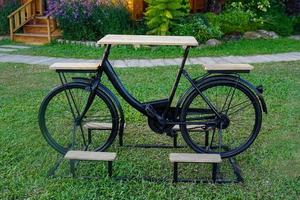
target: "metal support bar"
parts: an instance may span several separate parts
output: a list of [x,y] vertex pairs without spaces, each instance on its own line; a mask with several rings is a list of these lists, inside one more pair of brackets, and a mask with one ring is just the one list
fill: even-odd
[[108,173],[109,177],[112,177],[112,161],[108,161]]
[[214,163],[212,165],[212,179],[213,183],[216,183],[217,177],[217,172],[218,164]]
[[92,140],[92,135],[91,137],[92,131],[91,129],[88,129],[88,145],[91,144]]
[[56,171],[64,159],[64,155],[63,155],[59,158],[58,159],[52,168],[48,171],[47,175],[50,177],[54,176]]
[[70,160],[70,171],[73,177],[75,177],[75,160]]
[[174,169],[173,170],[173,183],[177,183],[178,181],[178,164],[179,163],[175,162],[173,164]]
[[176,148],[178,147],[177,142],[177,136],[178,136],[176,132],[173,137],[173,147]]

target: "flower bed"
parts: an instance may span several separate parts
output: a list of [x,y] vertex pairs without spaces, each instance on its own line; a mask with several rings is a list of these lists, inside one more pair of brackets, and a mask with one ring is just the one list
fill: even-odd
[[75,0],[51,0],[49,3],[49,10],[54,13],[54,15],[57,19],[65,39],[78,40],[96,40],[109,33],[117,33],[121,34],[127,32],[130,28],[131,25],[130,16],[125,3],[121,1],[114,1],[114,4],[110,1],[90,0],[83,1]]

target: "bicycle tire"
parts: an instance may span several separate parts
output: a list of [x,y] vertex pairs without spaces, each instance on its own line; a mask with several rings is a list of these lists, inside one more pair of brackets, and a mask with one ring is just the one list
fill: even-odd
[[[51,126],[47,122],[47,116],[46,116],[49,111],[49,105],[51,105],[51,101],[55,101],[55,97],[62,94],[72,90],[77,89],[86,92],[86,94],[90,94],[90,89],[89,85],[84,83],[73,82],[69,83],[55,87],[44,99],[41,104],[38,117],[39,125],[42,134],[45,139],[49,145],[59,153],[64,154],[69,150],[69,144],[61,144],[54,136],[53,132],[50,131],[49,126]],[[116,137],[118,132],[119,126],[119,120],[118,111],[113,101],[106,93],[101,91],[99,87],[96,91],[96,95],[93,103],[91,107],[95,104],[95,101],[100,100],[106,105],[108,110],[111,117],[111,130],[108,129],[109,135],[106,141],[100,146],[94,147],[91,151],[105,151],[112,144]],[[62,115],[64,110],[63,110],[62,106],[56,111],[58,114],[58,116]],[[68,128],[67,126],[65,127],[61,127],[63,131]],[[82,133],[82,125],[80,125],[80,130]],[[87,114],[89,114],[89,111],[93,109],[90,108]],[[54,126],[55,124],[51,124]],[[55,122],[58,123],[60,122]]]
[[[199,83],[197,87],[204,95],[206,91],[210,89],[215,87],[224,86],[235,87],[241,92],[249,99],[254,110],[255,116],[254,125],[249,136],[246,140],[235,148],[226,150],[217,152],[211,149],[207,149],[207,146],[201,146],[197,144],[191,137],[186,125],[180,125],[181,132],[183,137],[185,141],[195,152],[200,153],[219,153],[222,158],[227,158],[235,156],[243,152],[253,143],[257,136],[260,130],[262,122],[262,111],[261,106],[259,100],[255,94],[246,86],[241,83],[231,79],[227,79],[217,80],[216,79],[211,81],[205,82],[203,84]],[[180,122],[186,122],[188,110],[190,106],[194,100],[199,94],[195,88],[188,93],[183,101],[181,109],[180,118]]]

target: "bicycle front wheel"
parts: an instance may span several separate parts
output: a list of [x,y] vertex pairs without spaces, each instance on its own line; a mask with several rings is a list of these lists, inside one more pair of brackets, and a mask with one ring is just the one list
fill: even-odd
[[[223,159],[234,156],[246,150],[253,142],[257,136],[260,130],[262,121],[262,112],[259,100],[251,90],[236,80],[226,79],[210,81],[198,86],[198,88],[216,108],[222,117],[222,125],[210,126],[181,125],[181,131],[184,139],[189,146],[195,151],[199,153],[219,153]],[[180,119],[182,122],[193,123],[202,123],[217,122],[217,116],[209,107],[196,90],[194,89],[187,97],[183,104]]]
[[85,115],[82,120],[79,119],[88,101],[90,93],[90,88],[88,85],[80,83],[69,83],[55,88],[46,96],[41,105],[39,113],[39,125],[42,133],[48,144],[61,154],[65,154],[69,149],[76,150],[104,151],[112,144],[117,134],[119,125],[118,114],[117,110],[112,101],[105,93],[98,89],[96,91],[96,95],[92,104]]

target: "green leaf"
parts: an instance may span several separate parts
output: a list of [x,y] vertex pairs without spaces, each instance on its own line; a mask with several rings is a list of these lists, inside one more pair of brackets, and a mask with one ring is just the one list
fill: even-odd
[[174,18],[173,17],[171,12],[167,10],[165,12],[165,16],[170,19]]

